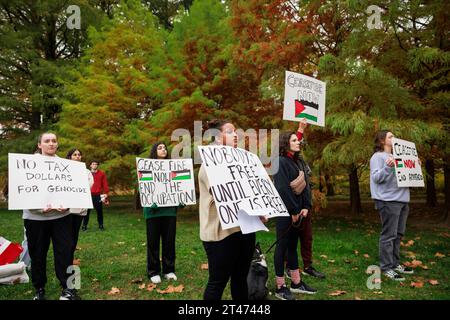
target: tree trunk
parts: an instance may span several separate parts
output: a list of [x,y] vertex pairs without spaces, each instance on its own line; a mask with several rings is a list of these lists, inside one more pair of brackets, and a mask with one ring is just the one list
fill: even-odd
[[445,203],[444,218],[444,222],[448,225],[450,225],[450,213],[449,215],[450,209],[450,157],[448,157],[443,159],[444,169],[444,185]]
[[134,188],[134,209],[137,210],[141,210],[142,208],[140,199],[140,195],[138,189],[136,188]]
[[356,166],[353,165],[350,172],[349,176],[350,192],[350,197],[351,213],[355,215],[358,215],[362,213],[361,199],[360,197],[359,182],[358,177],[357,170]]
[[30,125],[31,130],[39,130],[41,126],[41,112],[33,110],[31,116],[31,127]]
[[426,202],[427,206],[434,207],[436,207],[437,203],[437,200],[435,184],[435,171],[434,160],[432,159],[426,159],[425,167],[426,171],[426,193],[427,197]]
[[335,194],[334,186],[334,182],[329,174],[325,174],[325,179],[327,192],[326,195],[329,196],[334,196]]

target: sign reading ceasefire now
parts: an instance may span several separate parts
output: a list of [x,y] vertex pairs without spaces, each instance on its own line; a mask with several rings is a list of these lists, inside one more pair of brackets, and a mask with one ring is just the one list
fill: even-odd
[[415,143],[400,139],[394,138],[392,139],[393,149],[393,154],[395,162],[395,169],[397,181],[399,187],[424,187],[424,179],[419,161],[419,160]]

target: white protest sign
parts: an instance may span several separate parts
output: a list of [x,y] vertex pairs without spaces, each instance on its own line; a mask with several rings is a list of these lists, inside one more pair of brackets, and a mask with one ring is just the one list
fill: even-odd
[[320,126],[325,126],[325,109],[326,83],[311,77],[297,73],[286,71],[285,76],[284,108],[283,113],[283,120],[298,121],[303,118],[306,118],[308,123]]
[[289,216],[286,208],[282,200],[274,186],[260,160],[256,155],[241,148],[234,148],[227,146],[212,146],[199,146],[199,151],[210,185],[210,189],[215,201],[215,205],[218,213],[222,228],[228,229],[239,225],[239,212],[243,209],[248,215],[255,216],[263,216],[268,215],[269,218],[279,216]]
[[93,208],[88,177],[88,172],[84,163],[57,157],[51,157],[35,154],[33,155],[8,153],[9,190],[8,205],[9,210],[28,209],[44,209],[49,205],[53,208]]
[[398,187],[424,187],[424,180],[420,164],[416,147],[414,143],[402,139],[392,138],[393,154],[395,162],[395,170],[397,179]]
[[136,158],[138,180],[141,203],[142,207],[151,207],[154,203],[159,207],[166,207],[177,206],[181,204],[188,205],[196,204],[196,199],[193,166],[192,159],[161,159],[163,160],[154,159]]
[[254,216],[248,215],[245,211],[241,210],[239,212],[239,217],[238,222],[242,233],[244,234],[253,233],[259,231],[269,231],[269,230],[264,224],[259,217],[260,216]]

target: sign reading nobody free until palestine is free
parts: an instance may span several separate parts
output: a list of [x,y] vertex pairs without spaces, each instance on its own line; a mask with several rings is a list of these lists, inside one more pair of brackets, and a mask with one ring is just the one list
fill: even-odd
[[202,165],[207,175],[222,229],[228,229],[236,226],[240,226],[239,216],[242,211],[251,216],[267,216],[270,218],[280,216],[289,216],[288,212],[279,194],[268,175],[259,158],[254,154],[243,149],[226,146],[198,146],[202,161]]
[[412,142],[396,138],[392,139],[394,162],[395,160],[395,172],[396,174],[398,187],[424,187],[425,185],[421,167],[419,161],[417,150],[415,144]]
[[181,204],[188,205],[196,204],[195,188],[192,159],[154,159],[136,158],[138,180],[141,203],[142,207],[151,207],[154,203],[159,207],[166,207],[177,206]]
[[29,209],[44,209],[49,205],[53,208],[93,208],[87,169],[85,163],[79,162],[57,157],[50,157],[37,154],[32,155],[26,154],[20,154],[8,153],[8,187],[9,191],[8,202],[8,206],[9,210]]
[[284,99],[283,120],[298,121],[305,117],[308,123],[320,126],[325,126],[325,109],[326,83],[311,77],[301,74],[289,71],[286,71],[285,76],[285,86]]

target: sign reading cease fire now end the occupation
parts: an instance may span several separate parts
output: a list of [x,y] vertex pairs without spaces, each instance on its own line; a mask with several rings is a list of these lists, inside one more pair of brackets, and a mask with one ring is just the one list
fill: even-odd
[[283,113],[283,120],[298,121],[305,117],[308,123],[321,126],[325,126],[325,106],[326,86],[325,82],[316,79],[305,75],[289,71],[286,71],[285,78],[284,108]]

